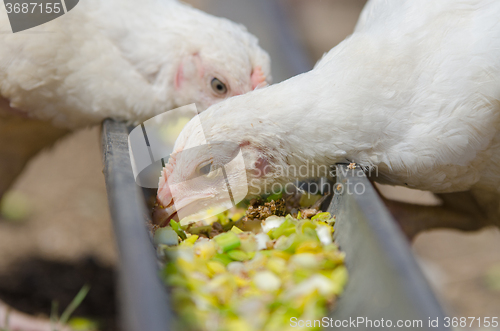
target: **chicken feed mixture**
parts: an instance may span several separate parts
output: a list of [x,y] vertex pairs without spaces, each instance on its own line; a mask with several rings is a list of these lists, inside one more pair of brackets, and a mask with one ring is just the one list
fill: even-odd
[[199,222],[183,225],[184,221],[178,222],[171,220],[167,227],[154,227],[154,242],[163,265],[162,276],[171,294],[172,305],[179,317],[184,329],[202,331],[296,330],[301,328],[291,327],[291,320],[315,320],[327,315],[334,305],[337,297],[341,294],[347,281],[348,275],[344,262],[344,256],[332,239],[334,219],[328,212],[321,212],[314,208],[303,208],[311,204],[309,199],[300,198],[300,207],[290,211],[290,202],[275,195],[263,200],[252,200],[248,206],[227,211]]

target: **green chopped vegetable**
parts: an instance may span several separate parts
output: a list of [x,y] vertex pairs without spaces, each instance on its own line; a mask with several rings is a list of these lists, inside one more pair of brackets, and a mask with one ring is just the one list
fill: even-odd
[[242,233],[243,231],[237,227],[235,226],[234,225],[231,229],[231,231],[235,233],[236,234]]
[[226,254],[232,259],[238,261],[244,261],[248,259],[248,255],[244,252],[240,250],[234,250],[230,251]]
[[227,255],[221,254],[216,254],[212,259],[212,261],[221,263],[222,264],[225,266],[234,261]]
[[98,322],[95,321],[87,318],[79,317],[74,317],[69,320],[68,324],[71,328],[74,331],[83,331],[98,330],[99,326]]
[[[328,305],[344,290],[348,277],[347,269],[344,265],[344,255],[332,240],[334,218],[328,213],[318,213],[313,209],[299,211],[297,217],[269,215],[268,210],[252,203],[247,212],[247,220],[262,220],[260,231],[253,229],[249,232],[244,222],[239,221],[244,214],[239,210],[235,212],[225,212],[213,218],[210,225],[200,223],[196,226],[185,226],[183,230],[177,222],[171,221],[171,227],[156,230],[155,239],[168,258],[161,276],[170,288],[175,309],[186,330],[201,331],[224,331],[241,330],[245,331],[268,330],[275,331],[290,330],[290,318],[305,319],[319,319],[327,314]],[[167,235],[172,236],[173,231],[182,240],[178,246],[169,247],[162,245],[166,242],[160,239]],[[266,201],[273,201],[275,197],[270,196]],[[283,210],[276,208],[279,213]]]
[[317,195],[309,194],[305,193],[307,194],[303,194],[300,198],[300,203],[299,201],[300,206],[304,207],[308,207],[313,205],[315,203],[322,197],[321,195]]
[[331,214],[327,212],[324,212],[317,214],[310,219],[314,221],[319,221],[328,222],[332,220]]
[[288,236],[293,233],[295,232],[296,225],[295,224],[293,220],[289,218],[287,218],[280,226],[271,230],[269,234],[271,238],[272,239],[276,239],[282,236]]
[[266,199],[267,202],[276,201],[280,200],[283,196],[283,192],[277,192],[279,193],[274,193],[269,195]]
[[160,244],[172,246],[170,245],[177,245],[178,243],[178,234],[170,227],[165,227],[159,229],[155,232],[153,240],[156,245],[160,245]]
[[0,201],[0,216],[6,220],[15,221],[21,221],[25,220],[29,217],[33,210],[32,206],[27,196],[20,192],[14,191],[8,191],[3,197]]
[[196,241],[199,237],[198,235],[190,235],[186,240],[182,241],[181,245],[186,246],[192,246]]
[[242,244],[241,243],[237,235],[233,232],[228,232],[220,234],[218,236],[214,237],[215,242],[217,243],[223,252],[226,252],[234,249],[240,246]]
[[186,235],[186,234],[182,228],[179,223],[174,220],[170,220],[170,223],[169,223],[171,227],[178,235],[182,240],[185,240],[187,238]]

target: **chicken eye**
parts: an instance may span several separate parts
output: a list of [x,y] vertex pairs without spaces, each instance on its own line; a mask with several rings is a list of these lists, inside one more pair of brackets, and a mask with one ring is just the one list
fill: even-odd
[[225,84],[221,82],[218,78],[213,78],[211,82],[211,86],[214,92],[220,95],[222,95],[226,94],[227,90],[227,88]]
[[199,175],[203,175],[204,176],[208,175],[211,171],[212,167],[212,163],[209,163],[199,168],[198,171]]

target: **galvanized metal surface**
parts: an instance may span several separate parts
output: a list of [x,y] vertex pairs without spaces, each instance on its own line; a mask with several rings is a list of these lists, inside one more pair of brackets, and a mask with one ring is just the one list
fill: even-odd
[[[349,282],[344,293],[331,317],[335,320],[345,321],[357,320],[363,318],[379,324],[383,318],[386,322],[386,327],[389,320],[393,327],[400,321],[414,325],[414,321],[421,321],[421,327],[407,327],[403,329],[428,330],[448,330],[443,325],[445,315],[415,261],[408,242],[385,207],[371,183],[360,169],[350,170],[344,165],[337,165],[337,187],[328,211],[336,216],[335,240],[346,254],[346,262],[349,272]],[[360,323],[355,330],[371,330],[377,328],[372,324]],[[430,329],[429,321],[438,318],[440,327]]]
[[174,330],[169,328],[173,321],[168,298],[165,288],[158,276],[159,270],[155,251],[146,227],[147,213],[142,193],[135,182],[129,157],[128,142],[128,131],[125,124],[109,120],[103,122],[102,139],[102,144],[104,168],[109,205],[113,222],[115,236],[120,256],[118,294],[121,323],[123,329],[129,331],[157,331]]

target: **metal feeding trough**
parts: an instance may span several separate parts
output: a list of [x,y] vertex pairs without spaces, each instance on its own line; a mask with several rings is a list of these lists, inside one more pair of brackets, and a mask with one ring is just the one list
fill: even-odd
[[[399,328],[398,321],[402,321],[401,329],[436,330],[447,330],[442,325],[444,314],[417,265],[407,242],[365,175],[360,171],[348,171],[345,166],[340,165],[336,180],[347,189],[336,190],[328,209],[332,214],[336,215],[335,240],[346,254],[346,264],[349,271],[349,281],[344,293],[337,303],[336,308],[327,319],[332,328],[343,330],[351,327],[360,330]],[[128,139],[129,128],[124,124],[107,119],[103,124],[102,139],[104,170],[110,208],[120,257],[119,276],[119,297],[122,328],[128,331],[152,331],[181,330],[175,319],[167,290],[159,278],[159,268],[152,242],[144,221],[150,218],[144,192],[135,182],[129,156]],[[207,0],[214,13],[243,23],[261,39],[261,45],[270,52],[273,59],[280,59],[274,67],[273,77],[278,81],[309,69],[306,57],[290,33],[284,14],[277,2],[270,0]],[[438,327],[429,327],[429,321],[435,321],[437,317],[440,322]],[[383,318],[385,324],[377,326]],[[391,320],[391,327],[386,323]]]
[[[336,309],[331,316],[334,320],[349,321],[353,320],[366,321],[361,329],[372,330],[366,320],[390,320],[393,328],[398,320],[406,324],[403,329],[416,329],[449,330],[442,326],[444,314],[441,308],[423,276],[414,258],[408,243],[370,182],[361,170],[348,170],[346,166],[339,165],[336,178],[340,190],[336,189],[328,211],[336,216],[334,238],[346,255],[346,263],[349,273],[349,281]],[[438,327],[429,327],[430,321],[434,321],[438,318]],[[416,321],[422,321],[421,327]]]

